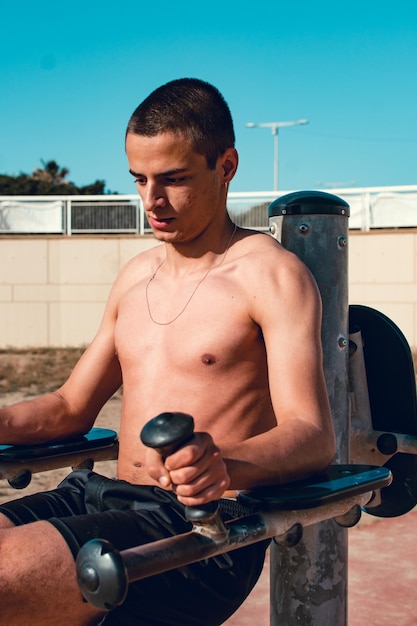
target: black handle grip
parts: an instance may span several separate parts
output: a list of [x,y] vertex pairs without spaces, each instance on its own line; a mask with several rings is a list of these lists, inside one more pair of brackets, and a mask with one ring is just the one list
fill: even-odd
[[[179,412],[167,412],[159,415],[152,419],[144,426],[140,435],[141,440],[144,445],[157,450],[163,458],[174,452],[189,441],[192,437],[194,433],[194,421],[191,415]],[[214,501],[197,507],[193,507],[187,506],[185,511],[187,519],[194,523],[204,523],[213,517],[218,507],[218,502]]]
[[192,438],[194,431],[194,421],[191,415],[178,412],[167,412],[159,415],[149,421],[143,428],[140,437],[143,444],[148,447],[158,450],[162,457],[165,458],[186,443]]

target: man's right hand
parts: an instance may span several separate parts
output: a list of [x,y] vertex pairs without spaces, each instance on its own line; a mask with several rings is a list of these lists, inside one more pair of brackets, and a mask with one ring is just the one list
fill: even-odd
[[190,441],[164,459],[156,450],[148,448],[146,452],[146,466],[149,476],[155,480],[164,488],[173,490],[181,503],[187,506],[197,506],[220,498],[229,487],[230,481],[226,466],[220,451],[209,434],[204,432],[195,433]]

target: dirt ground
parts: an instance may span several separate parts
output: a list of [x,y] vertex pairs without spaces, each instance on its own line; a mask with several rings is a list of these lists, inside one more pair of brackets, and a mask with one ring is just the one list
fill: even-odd
[[58,349],[40,348],[32,350],[0,350],[0,394],[17,392],[23,396],[35,395],[56,389],[68,376],[83,352],[83,348]]

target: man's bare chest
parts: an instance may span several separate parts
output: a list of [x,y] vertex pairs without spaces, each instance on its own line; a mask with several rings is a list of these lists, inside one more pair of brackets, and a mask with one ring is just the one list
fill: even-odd
[[[217,370],[236,366],[238,362],[252,357],[257,359],[256,353],[259,349],[259,330],[250,318],[242,301],[236,294],[211,289],[204,294],[196,294],[182,311],[183,301],[170,295],[174,302],[164,308],[159,307],[149,310],[149,301],[146,297],[146,291],[143,287],[131,291],[122,301],[119,309],[115,335],[117,352],[122,368],[142,364],[143,368],[149,367],[176,370],[198,368]],[[157,316],[158,312],[162,316],[160,321]]]

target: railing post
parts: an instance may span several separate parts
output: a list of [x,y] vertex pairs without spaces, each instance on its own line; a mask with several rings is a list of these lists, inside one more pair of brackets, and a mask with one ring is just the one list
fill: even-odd
[[70,198],[67,198],[66,203],[66,232],[67,236],[71,236],[72,234],[72,203]]
[[145,231],[145,216],[143,204],[142,200],[138,197],[137,202],[137,211],[139,222],[139,235],[143,236]]
[[[307,191],[288,194],[274,201],[269,208],[270,231],[285,247],[295,253],[309,268],[317,282],[323,303],[322,339],[325,377],[333,416],[337,440],[337,451],[336,462],[347,463],[349,455],[349,410],[347,369],[348,361],[348,303],[347,248],[349,205],[341,198],[324,192]],[[296,547],[286,547],[277,542],[271,543],[271,626],[345,626],[347,622],[347,530],[339,526],[331,519],[305,529],[302,540]],[[300,393],[302,393],[302,380],[300,380]]]

